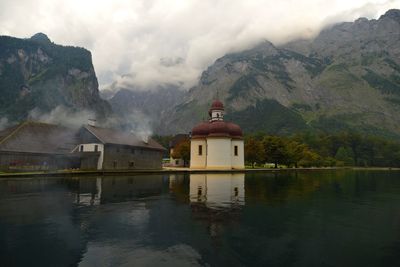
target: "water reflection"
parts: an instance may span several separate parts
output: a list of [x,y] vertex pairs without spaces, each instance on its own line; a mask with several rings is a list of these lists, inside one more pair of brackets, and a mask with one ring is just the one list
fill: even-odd
[[80,177],[61,179],[0,180],[0,266],[193,266],[197,265],[226,266],[279,266],[286,265],[309,266],[397,266],[400,261],[398,252],[400,248],[400,181],[398,172],[287,172],[289,173],[237,174],[149,175],[122,177]]
[[75,203],[81,205],[87,205],[89,206],[102,204],[123,202],[140,198],[160,195],[163,190],[164,183],[168,181],[168,177],[157,175],[150,175],[146,176],[113,177],[104,177],[76,179],[75,180],[71,187],[75,196]]
[[212,209],[225,208],[231,208],[243,205],[245,204],[245,182],[244,184],[245,177],[244,173],[229,173],[225,174],[190,174],[190,202],[193,204],[203,204],[207,207]]

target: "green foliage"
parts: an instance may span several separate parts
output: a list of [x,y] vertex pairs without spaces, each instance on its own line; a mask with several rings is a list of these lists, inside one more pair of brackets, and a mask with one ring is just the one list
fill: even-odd
[[340,165],[349,166],[354,166],[354,157],[351,149],[341,146],[338,150],[335,156],[335,158],[339,163],[340,161]]
[[187,140],[180,142],[174,149],[174,151],[172,155],[171,156],[176,159],[180,158],[181,159],[183,160],[184,164],[184,166],[187,166],[190,159],[190,141],[188,140]]
[[245,141],[246,144],[244,154],[245,152],[245,155],[246,163],[254,167],[255,164],[259,164],[263,163],[265,159],[264,156],[263,150],[264,150],[262,142],[256,138],[252,136],[249,136]]
[[[352,132],[343,132],[335,134],[313,133],[308,132],[290,137],[278,136],[271,136],[260,133],[256,135],[246,136],[245,141],[245,150],[250,149],[245,155],[246,162],[251,163],[272,163],[277,167],[280,165],[285,165],[289,167],[350,166],[385,167],[400,167],[400,143],[373,136],[362,135]],[[262,147],[258,144],[262,143]]]
[[255,106],[251,106],[242,111],[232,112],[228,113],[225,118],[239,124],[244,129],[249,132],[255,132],[262,131],[269,134],[286,135],[296,132],[307,130],[309,128],[301,116],[301,115],[290,109],[285,107],[275,100],[265,99],[257,102]]
[[244,97],[249,90],[253,88],[261,88],[261,87],[256,78],[256,76],[250,75],[245,75],[241,77],[232,85],[232,86],[229,90],[230,95],[228,99],[229,100],[231,100],[238,97]]
[[312,107],[310,105],[299,103],[293,103],[291,106],[293,109],[301,111],[312,111]]
[[[1,68],[0,83],[0,114],[7,116],[12,120],[16,120],[25,119],[29,110],[35,107],[47,109],[53,108],[58,105],[63,105],[70,106],[74,97],[78,99],[76,102],[80,102],[83,97],[90,97],[84,94],[87,90],[86,82],[96,85],[97,84],[92,65],[90,52],[82,48],[77,47],[61,46],[50,42],[44,34],[40,34],[32,39],[21,39],[4,36],[0,36],[0,64]],[[89,73],[89,77],[79,79],[68,75],[68,71],[72,69],[77,69]],[[29,88],[29,93],[22,94],[22,87]],[[102,104],[97,107],[92,106],[86,108],[101,108]],[[95,99],[88,99],[89,102],[95,102]],[[24,55],[25,59],[21,59]]]
[[316,58],[312,57],[308,57],[290,50],[283,50],[282,56],[286,59],[295,59],[298,61],[302,62],[303,66],[307,71],[310,75],[312,79],[313,78],[320,74],[325,69],[326,65],[324,62]]
[[365,69],[367,73],[361,77],[366,81],[367,81],[370,86],[381,91],[382,93],[387,94],[400,94],[400,84],[396,79],[392,80],[391,80],[380,75],[376,73],[369,69]]

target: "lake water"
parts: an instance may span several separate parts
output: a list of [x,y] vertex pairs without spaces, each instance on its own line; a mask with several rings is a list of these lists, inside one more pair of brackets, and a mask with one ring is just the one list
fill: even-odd
[[148,175],[124,177],[91,177],[0,180],[0,266],[335,266],[400,266],[400,172],[392,171],[309,171],[299,172],[240,174]]

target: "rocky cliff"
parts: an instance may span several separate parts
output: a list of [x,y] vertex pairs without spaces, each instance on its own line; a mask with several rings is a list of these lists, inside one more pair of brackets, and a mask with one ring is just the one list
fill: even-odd
[[74,111],[87,110],[95,112],[99,119],[105,118],[111,111],[110,105],[99,97],[98,84],[93,66],[90,52],[82,48],[57,45],[51,42],[46,35],[39,33],[28,39],[21,39],[5,36],[0,36],[0,118],[8,118],[11,122],[26,119],[31,110],[35,109],[45,113],[59,106],[65,107]]
[[227,55],[219,59],[202,74],[199,84],[190,90],[185,97],[163,120],[165,133],[178,132],[186,132],[207,114],[208,105],[218,96],[226,105],[227,117],[242,125],[245,131],[264,131],[274,134],[288,134],[309,129],[316,129],[330,132],[350,129],[368,133],[394,137],[400,136],[400,46],[400,10],[390,10],[377,20],[359,19],[354,22],[340,23],[324,30],[313,40],[300,40],[278,47],[269,42],[264,42],[249,50]]

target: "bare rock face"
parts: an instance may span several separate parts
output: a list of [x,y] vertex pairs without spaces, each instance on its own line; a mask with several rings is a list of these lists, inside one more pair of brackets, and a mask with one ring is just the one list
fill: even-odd
[[[225,103],[228,119],[235,119],[237,123],[245,125],[243,130],[264,131],[272,133],[293,133],[298,130],[313,129],[328,131],[351,129],[367,133],[396,137],[400,137],[400,58],[400,10],[390,10],[377,20],[359,19],[354,22],[340,23],[324,30],[313,40],[300,40],[278,47],[268,42],[264,42],[254,48],[241,52],[227,55],[219,59],[202,74],[199,84],[190,90],[181,102],[177,104],[164,120],[166,132],[188,132],[206,113],[210,102],[217,97]],[[285,124],[285,120],[290,120],[295,127]],[[268,120],[277,121],[272,125],[267,123]]]
[[21,39],[5,36],[0,36],[0,117],[6,117],[10,120],[25,120],[31,110],[36,109],[47,112],[61,105],[74,111],[87,110],[95,112],[100,119],[111,113],[111,106],[99,97],[98,84],[92,63],[90,51],[77,47],[67,47],[54,44],[44,33],[37,33],[29,39]]

